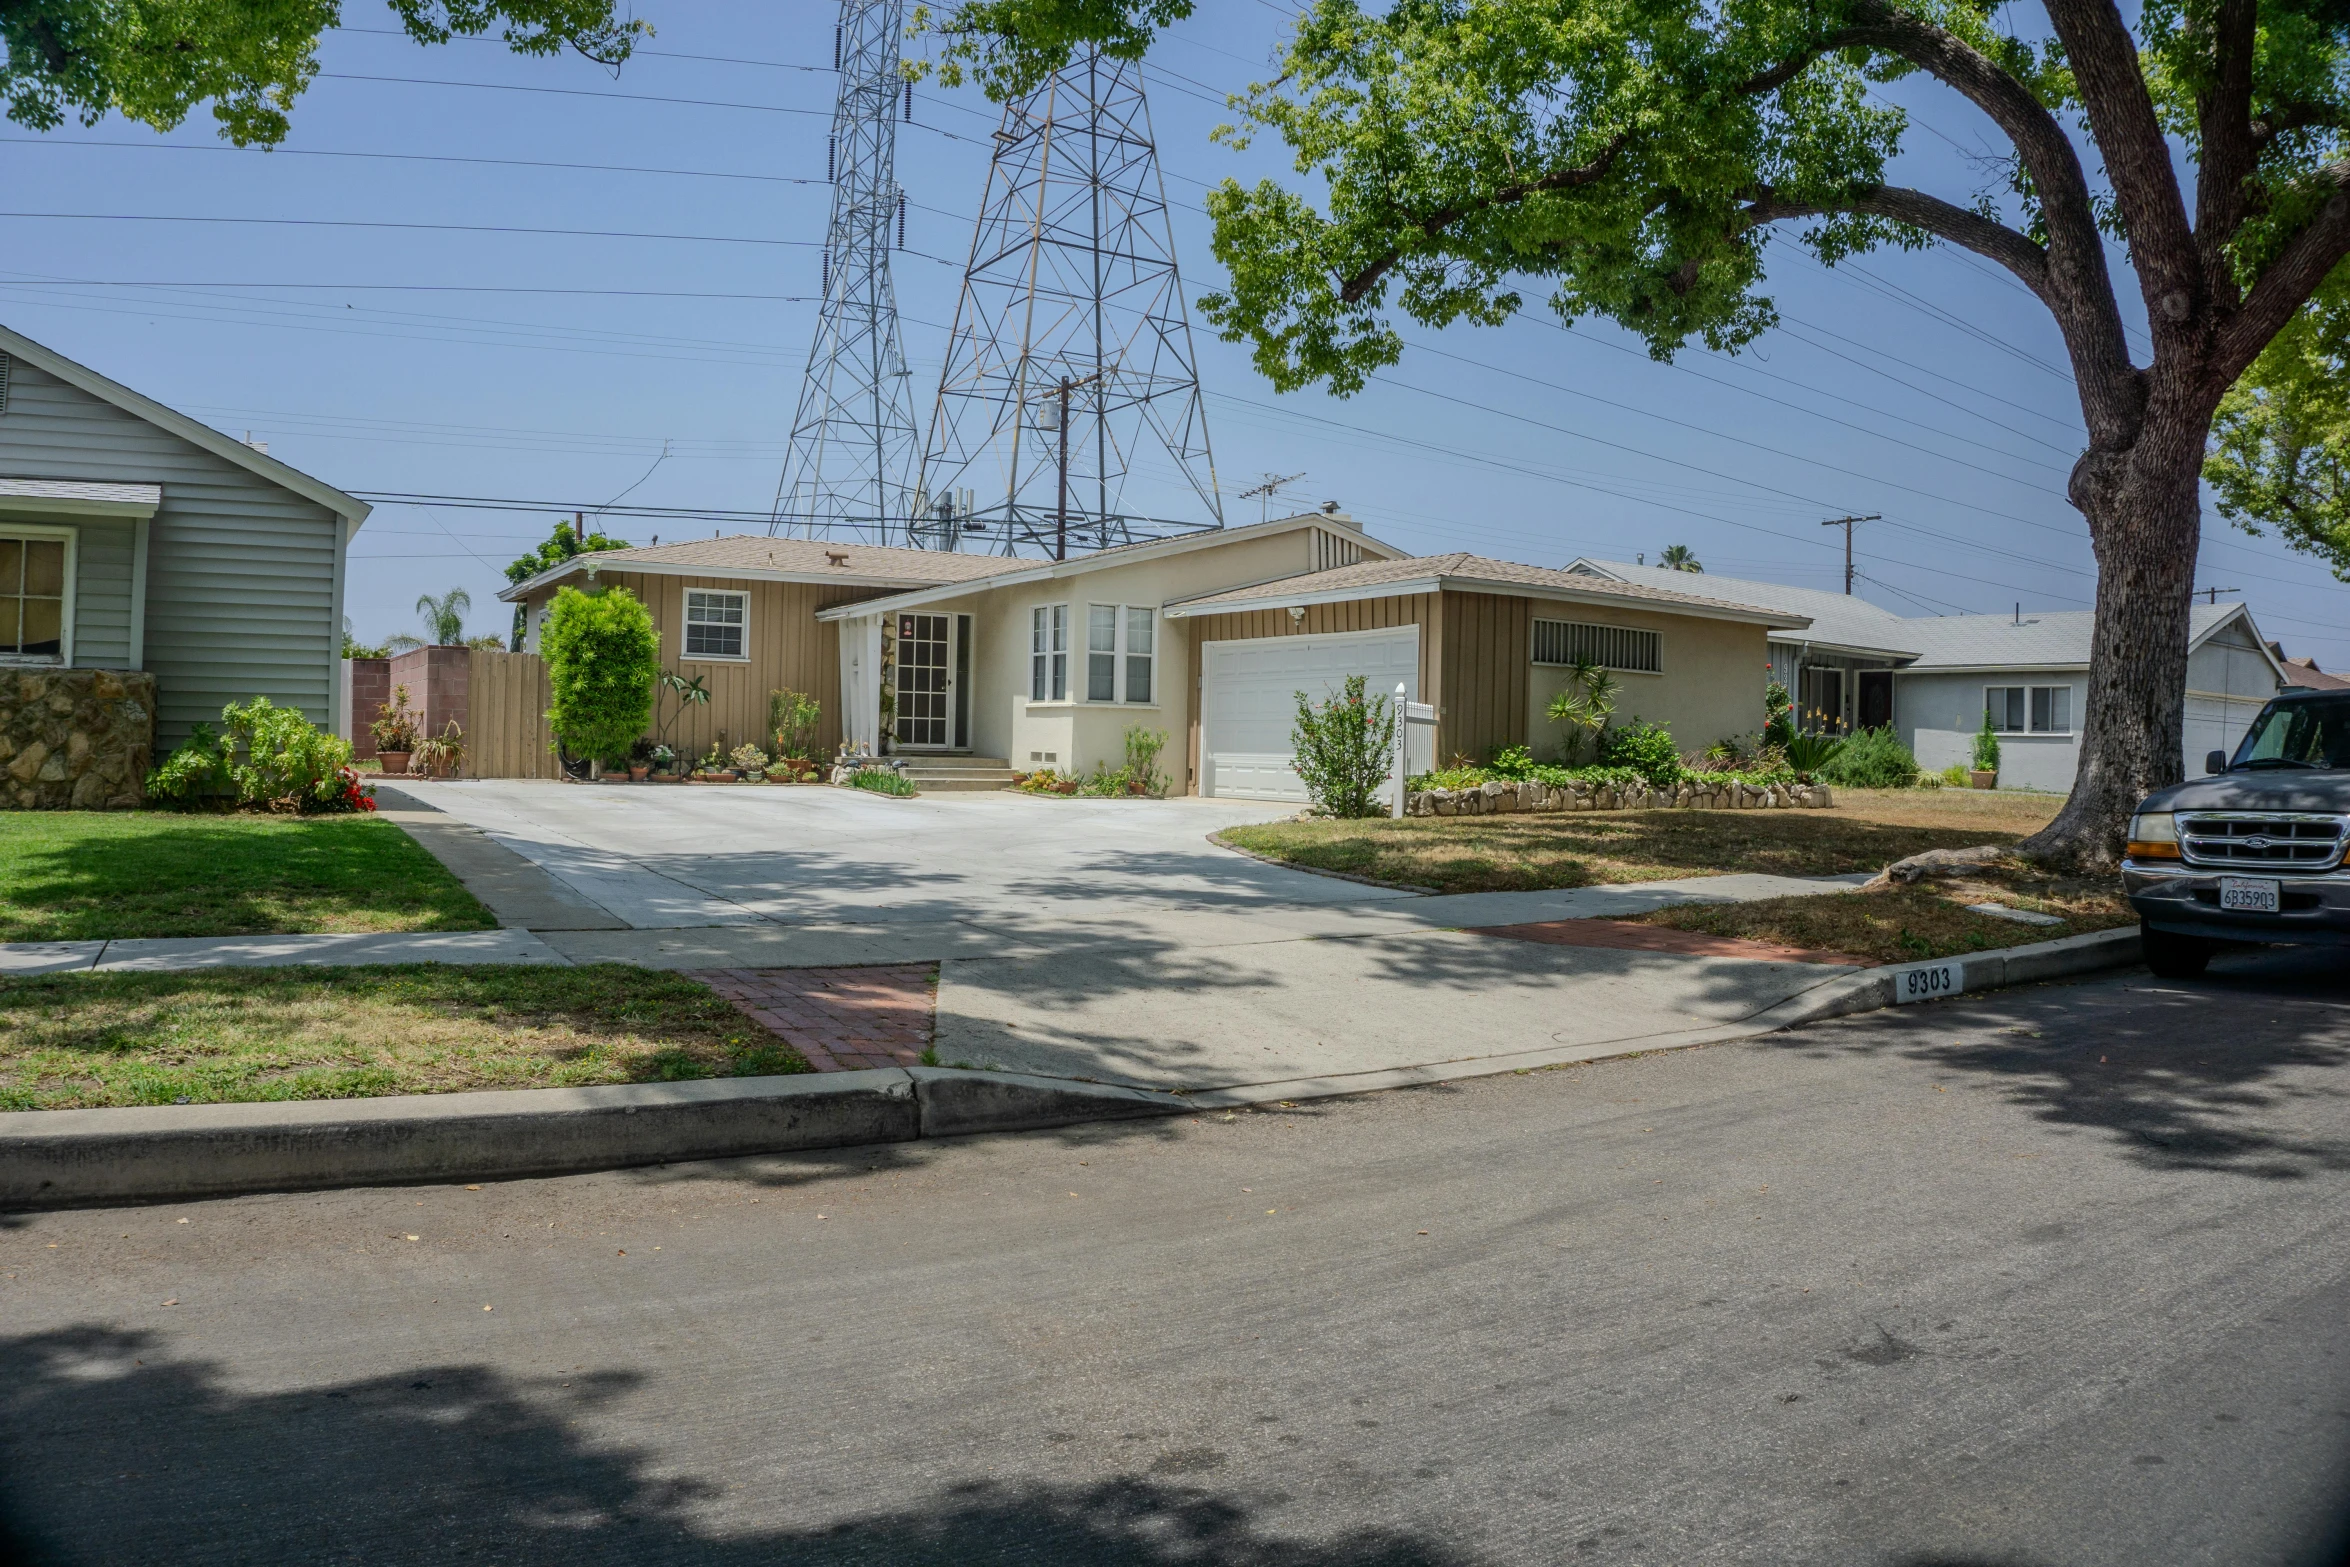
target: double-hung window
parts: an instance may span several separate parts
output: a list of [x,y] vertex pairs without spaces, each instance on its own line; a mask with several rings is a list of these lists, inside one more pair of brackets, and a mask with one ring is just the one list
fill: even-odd
[[1090,702],[1148,704],[1154,700],[1156,609],[1143,606],[1089,605],[1087,619],[1086,701]]
[[684,656],[696,659],[747,660],[747,592],[714,590],[687,590],[685,597],[685,635]]
[[1993,731],[2003,733],[2071,734],[2071,713],[2072,688],[2068,685],[2049,686],[1998,686],[1985,688],[1986,708]]
[[1031,701],[1065,701],[1068,693],[1069,605],[1049,605],[1033,607],[1031,615]]
[[70,536],[62,530],[0,532],[0,661],[62,663],[65,653],[65,628]]

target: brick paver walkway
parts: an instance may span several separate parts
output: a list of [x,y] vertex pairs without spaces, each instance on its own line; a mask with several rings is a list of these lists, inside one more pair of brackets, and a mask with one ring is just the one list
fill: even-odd
[[935,964],[716,970],[693,975],[798,1050],[819,1072],[915,1066],[933,1038],[937,972]]
[[1566,946],[1638,950],[1697,956],[1711,956],[1871,967],[1877,960],[1833,952],[1791,948],[1767,943],[1603,918],[1589,918],[1472,929],[1471,933]]

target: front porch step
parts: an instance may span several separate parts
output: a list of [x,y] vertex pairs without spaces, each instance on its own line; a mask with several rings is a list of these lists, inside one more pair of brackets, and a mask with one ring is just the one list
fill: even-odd
[[932,753],[928,754],[902,754],[895,759],[902,763],[901,771],[921,789],[936,792],[1000,790],[1009,786],[1016,775],[1006,759]]

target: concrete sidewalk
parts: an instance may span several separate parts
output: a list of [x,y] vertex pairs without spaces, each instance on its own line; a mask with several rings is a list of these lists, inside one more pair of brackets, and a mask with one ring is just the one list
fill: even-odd
[[488,964],[563,964],[570,961],[527,930],[461,932],[262,935],[0,944],[0,975],[26,976],[77,971],[159,971],[207,968],[423,963]]

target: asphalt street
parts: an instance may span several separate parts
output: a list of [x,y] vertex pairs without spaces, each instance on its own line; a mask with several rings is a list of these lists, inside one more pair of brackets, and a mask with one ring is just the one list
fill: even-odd
[[2195,986],[2132,975],[1902,1009],[1765,1039],[1254,1113],[468,1188],[383,1189],[0,1219],[0,1558],[39,1563],[1081,1563],[1475,1567],[1498,1563],[2313,1564],[2339,1560],[2350,1479],[2350,984],[2337,961],[2227,959]]

